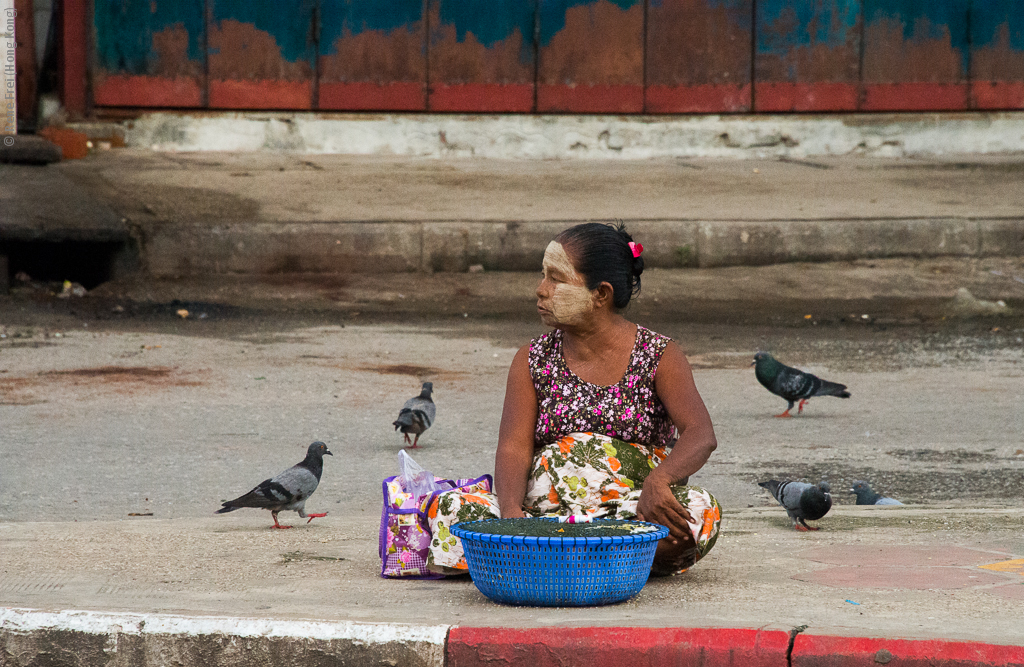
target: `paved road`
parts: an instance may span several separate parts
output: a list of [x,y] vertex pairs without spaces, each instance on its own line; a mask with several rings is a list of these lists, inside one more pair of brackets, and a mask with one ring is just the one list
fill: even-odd
[[[0,550],[0,604],[42,608],[85,608],[388,621],[412,608],[438,622],[477,625],[615,624],[756,626],[808,624],[831,632],[977,639],[1006,643],[1024,641],[1020,628],[1000,621],[1024,613],[1024,591],[1019,574],[978,568],[1024,556],[1020,528],[1024,506],[1024,350],[1020,317],[959,321],[939,314],[953,287],[966,282],[986,297],[1020,301],[1013,263],[982,269],[975,263],[854,265],[653,273],[633,317],[680,340],[694,362],[696,379],[716,426],[720,448],[695,480],[715,492],[726,509],[723,538],[716,550],[686,577],[654,582],[629,605],[573,612],[504,608],[488,604],[468,582],[394,583],[375,578],[380,479],[395,472],[401,441],[389,425],[401,404],[425,379],[434,381],[439,417],[414,457],[443,476],[490,472],[507,367],[517,347],[543,330],[522,305],[531,277],[485,275],[385,283],[373,300],[365,283],[303,291],[302,285],[112,285],[80,300],[59,300],[24,286],[0,305]],[[308,508],[330,516],[285,532],[268,531],[269,516],[251,510],[213,517],[219,503],[294,462],[314,439],[325,440],[335,453]],[[860,477],[909,505],[904,510],[857,509],[842,492],[818,534],[798,535],[755,482],[770,476],[827,479],[838,492]],[[773,349],[784,360],[850,385],[852,400],[816,399],[798,420],[771,419],[784,405],[755,382],[748,361],[759,346]],[[757,283],[779,289],[780,299],[714,299]],[[677,294],[703,285],[714,304],[686,316],[688,301]],[[793,299],[810,276],[821,278],[817,299]]]

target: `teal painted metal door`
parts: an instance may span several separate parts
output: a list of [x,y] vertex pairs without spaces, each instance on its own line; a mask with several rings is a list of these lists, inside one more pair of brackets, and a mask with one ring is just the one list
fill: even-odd
[[[684,113],[898,111],[1024,109],[1024,0],[505,0],[64,0],[64,13],[84,29],[89,15],[92,38],[66,28],[65,53],[81,53],[88,43],[92,103],[102,107],[553,113]],[[83,77],[69,75],[64,89],[70,104],[84,104],[87,90]]]

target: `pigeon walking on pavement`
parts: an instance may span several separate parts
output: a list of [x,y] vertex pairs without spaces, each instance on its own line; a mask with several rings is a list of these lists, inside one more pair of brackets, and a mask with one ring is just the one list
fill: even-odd
[[278,513],[285,510],[296,511],[301,518],[308,518],[307,524],[314,518],[324,517],[328,513],[305,513],[304,508],[305,502],[317,488],[322,475],[324,455],[333,455],[324,443],[318,441],[311,444],[303,461],[275,476],[264,481],[247,493],[235,499],[222,503],[223,507],[215,513],[226,513],[242,508],[260,508],[270,510],[274,521],[273,528],[282,529],[292,528],[278,523]]
[[798,414],[802,413],[803,408],[810,398],[816,396],[835,396],[841,398],[848,398],[852,396],[845,385],[823,380],[810,373],[787,366],[774,359],[769,353],[761,351],[755,354],[752,364],[755,368],[755,375],[758,381],[771,392],[787,400],[788,404],[787,410],[775,417],[786,418],[791,417],[790,411],[798,400],[799,402]]
[[434,420],[436,407],[431,397],[433,386],[431,382],[423,382],[421,393],[418,396],[408,400],[404,405],[397,418],[393,423],[396,431],[400,430],[404,435],[404,441],[408,446],[410,442],[409,433],[414,434],[415,438],[408,448],[418,448],[418,439],[421,434],[430,427]]
[[872,489],[868,482],[861,480],[856,480],[849,492],[856,495],[856,505],[904,505],[900,501],[887,497],[883,496]]
[[759,482],[759,486],[767,489],[778,502],[786,509],[787,513],[794,523],[794,528],[799,531],[818,530],[818,528],[806,525],[806,520],[818,520],[825,516],[832,506],[832,500],[827,482],[816,485],[802,482],[790,481],[781,482],[775,479],[764,482]]

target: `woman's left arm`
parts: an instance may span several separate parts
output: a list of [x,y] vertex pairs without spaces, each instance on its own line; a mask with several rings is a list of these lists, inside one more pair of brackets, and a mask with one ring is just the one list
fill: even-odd
[[689,534],[687,510],[676,500],[669,487],[694,474],[705,464],[718,445],[709,414],[695,384],[690,366],[680,348],[673,342],[669,342],[660,360],[655,378],[655,390],[680,434],[671,452],[650,474],[645,481],[638,505],[638,514],[641,519],[666,525],[674,538],[678,539]]

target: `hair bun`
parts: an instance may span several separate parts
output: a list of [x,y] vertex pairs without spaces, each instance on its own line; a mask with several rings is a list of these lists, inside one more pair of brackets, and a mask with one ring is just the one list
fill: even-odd
[[634,277],[639,278],[643,272],[645,267],[645,263],[642,256],[633,257],[632,272]]

